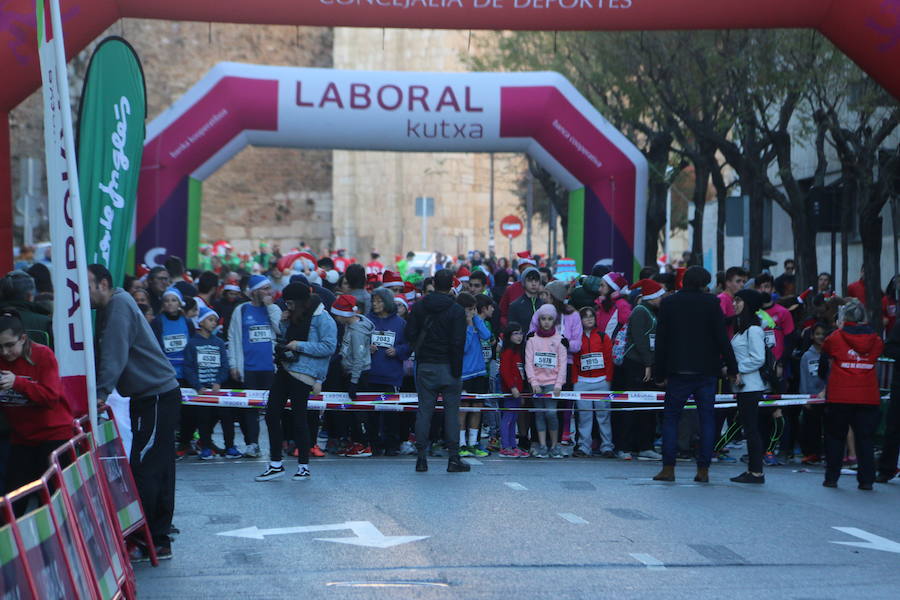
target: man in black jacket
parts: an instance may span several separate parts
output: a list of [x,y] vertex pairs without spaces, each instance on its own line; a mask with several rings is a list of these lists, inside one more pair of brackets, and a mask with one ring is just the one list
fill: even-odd
[[462,472],[471,470],[468,464],[461,462],[458,452],[458,417],[462,383],[462,364],[465,345],[467,321],[464,309],[456,303],[450,294],[454,276],[447,270],[440,270],[434,277],[435,292],[428,295],[413,307],[406,328],[406,337],[416,355],[415,383],[418,396],[418,407],[415,429],[418,457],[415,471],[422,472],[427,471],[426,451],[428,446],[430,425],[438,394],[442,394],[444,409],[444,436],[449,454],[448,472]]
[[693,266],[685,274],[681,291],[663,300],[660,307],[655,346],[655,364],[656,380],[664,383],[666,390],[663,420],[663,469],[653,479],[663,481],[674,481],[679,419],[686,402],[691,395],[696,402],[700,424],[700,444],[695,481],[707,482],[715,438],[715,396],[717,379],[724,363],[731,378],[737,374],[736,358],[726,332],[724,317],[716,297],[705,292],[712,278],[703,267]]
[[900,456],[900,322],[898,322],[889,333],[885,346],[884,355],[896,361],[893,366],[894,370],[890,394],[890,398],[886,416],[883,449],[878,465],[878,474],[875,481],[879,483],[886,483],[897,475],[898,454]]

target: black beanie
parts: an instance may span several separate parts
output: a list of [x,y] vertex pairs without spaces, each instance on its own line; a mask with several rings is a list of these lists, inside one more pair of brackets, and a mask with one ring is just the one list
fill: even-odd
[[310,296],[310,287],[299,282],[291,283],[284,288],[282,292],[282,299],[286,301],[290,300],[302,302],[306,302]]
[[754,314],[761,309],[764,301],[764,296],[762,293],[752,289],[742,289],[735,294],[735,296],[742,299],[745,304],[745,310],[749,310],[749,314]]

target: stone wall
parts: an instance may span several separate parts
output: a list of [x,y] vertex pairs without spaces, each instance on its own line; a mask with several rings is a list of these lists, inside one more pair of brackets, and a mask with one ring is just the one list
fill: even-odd
[[[316,248],[331,244],[331,203],[332,155],[331,151],[258,148],[247,148],[205,182],[201,240],[229,239],[240,250],[248,250],[262,240],[279,242],[284,247],[292,247],[302,238]],[[148,122],[169,106],[192,86],[217,62],[230,61],[312,67],[330,67],[332,63],[332,29],[194,23],[128,19],[113,25],[98,41],[107,35],[123,35],[135,48],[142,61],[147,82],[148,100]],[[19,160],[26,157],[43,158],[42,101],[39,90],[10,113],[14,182],[14,195],[18,195]],[[83,78],[92,47],[70,63],[73,106],[77,107]]]

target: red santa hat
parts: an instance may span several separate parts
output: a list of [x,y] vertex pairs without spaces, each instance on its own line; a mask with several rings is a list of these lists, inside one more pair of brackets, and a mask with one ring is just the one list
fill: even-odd
[[409,312],[409,304],[405,298],[401,296],[395,296],[394,298],[394,302],[399,305],[403,305]]
[[808,288],[798,296],[798,300],[800,304],[805,303],[806,299],[808,298],[810,294],[812,294],[814,290],[812,286]]
[[636,289],[640,288],[641,292],[641,298],[647,300],[657,298],[663,296],[665,293],[665,288],[659,283],[651,279],[643,279],[630,286],[630,289]]
[[676,289],[682,289],[683,285],[683,280],[687,269],[684,267],[676,268]]
[[414,284],[410,282],[404,282],[403,291],[403,295],[408,302],[412,302],[416,299],[417,295],[417,290]]
[[458,278],[454,277],[453,279],[452,286],[452,291],[457,295],[462,292],[463,287],[462,283]]
[[614,292],[618,292],[629,285],[623,274],[614,272],[610,272],[603,276],[602,280],[606,282]]
[[332,305],[330,312],[335,315],[345,317],[351,317],[357,315],[357,299],[353,296],[348,294],[344,294],[337,297]]
[[399,273],[386,269],[382,277],[383,287],[403,287],[404,283]]
[[469,281],[471,274],[470,270],[466,266],[461,266],[458,270],[456,274],[457,279],[461,282],[465,282]]
[[138,279],[144,280],[150,272],[150,268],[145,264],[142,263],[137,267],[135,275]]
[[518,265],[520,269],[524,266],[533,265],[531,266],[536,266],[536,263],[531,256],[530,252],[526,250],[527,251],[517,252],[516,256],[518,260]]

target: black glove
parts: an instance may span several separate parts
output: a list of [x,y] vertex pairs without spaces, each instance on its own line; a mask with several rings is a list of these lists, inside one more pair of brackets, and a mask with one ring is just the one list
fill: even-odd
[[566,337],[562,337],[561,340],[562,345],[567,349],[569,348],[569,341]]
[[347,385],[347,392],[351,400],[356,400],[357,396],[358,383],[349,382]]

